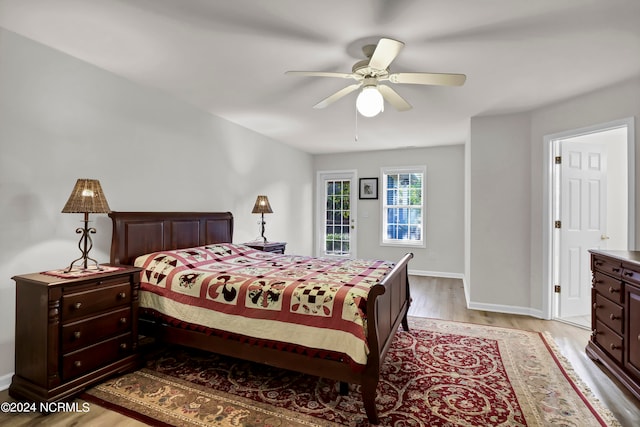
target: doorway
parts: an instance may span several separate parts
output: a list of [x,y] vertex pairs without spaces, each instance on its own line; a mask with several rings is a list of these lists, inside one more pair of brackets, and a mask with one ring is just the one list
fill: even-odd
[[634,185],[633,122],[624,120],[594,127],[567,132],[550,138],[552,179],[550,192],[552,211],[551,263],[552,275],[552,318],[589,329],[591,325],[591,277],[589,249],[613,249],[624,250],[634,247],[634,219],[633,212],[635,192]]
[[316,194],[318,195],[317,210],[316,255],[322,257],[356,258],[356,239],[355,214],[357,187],[354,183],[356,182],[356,171],[325,171],[318,173]]

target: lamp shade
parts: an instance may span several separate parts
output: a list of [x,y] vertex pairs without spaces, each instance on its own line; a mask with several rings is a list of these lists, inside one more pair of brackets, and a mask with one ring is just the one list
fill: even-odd
[[273,213],[272,209],[269,203],[268,197],[264,195],[258,195],[255,204],[253,208],[252,213]]
[[78,179],[72,192],[61,213],[107,213],[111,212],[103,192],[99,181],[92,179]]
[[356,100],[356,108],[360,114],[366,117],[373,117],[383,111],[384,105],[384,100],[381,93],[378,90],[376,86],[364,86]]

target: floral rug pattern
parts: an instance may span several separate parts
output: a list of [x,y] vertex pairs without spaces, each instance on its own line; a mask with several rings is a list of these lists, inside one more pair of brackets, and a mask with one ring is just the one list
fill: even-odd
[[[571,368],[557,351],[551,338],[535,332],[430,319],[410,318],[411,332],[399,331],[383,366],[376,400],[381,426],[411,426],[620,426],[613,416],[592,399],[571,373]],[[100,400],[108,407],[141,413],[170,425],[246,426],[368,426],[358,386],[351,385],[347,396],[339,395],[337,382],[195,350],[173,347],[153,360],[142,370],[109,380],[87,392],[84,397],[96,402]]]

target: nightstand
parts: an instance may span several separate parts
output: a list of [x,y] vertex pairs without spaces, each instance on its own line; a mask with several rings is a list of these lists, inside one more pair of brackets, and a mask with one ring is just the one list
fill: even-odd
[[251,242],[243,243],[243,245],[259,250],[263,251],[268,252],[283,254],[285,253],[286,242],[270,242],[255,241]]
[[61,278],[50,274],[36,273],[12,277],[16,283],[16,314],[15,371],[9,391],[10,395],[17,399],[38,402],[52,402],[70,397],[92,384],[100,381],[113,374],[138,367],[137,341],[138,299],[140,268],[122,266],[110,271],[76,277]]

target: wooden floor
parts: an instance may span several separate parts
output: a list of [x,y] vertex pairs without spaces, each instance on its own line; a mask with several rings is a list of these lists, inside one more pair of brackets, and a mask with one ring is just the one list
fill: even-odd
[[539,332],[550,332],[562,353],[572,365],[575,371],[592,392],[616,417],[624,427],[640,426],[640,402],[614,378],[608,374],[586,355],[585,348],[591,331],[562,322],[541,320],[531,317],[466,309],[466,304],[462,281],[458,279],[447,279],[411,276],[411,289],[413,301],[409,314],[414,316],[429,317],[472,323],[514,328]]
[[[467,310],[463,287],[461,280],[411,276],[411,284],[413,303],[409,314],[413,316],[437,318],[465,322],[514,328],[541,332],[546,330],[551,333],[564,356],[570,361],[578,375],[600,401],[611,410],[623,426],[640,426],[640,402],[615,380],[602,370],[600,366],[586,356],[584,349],[589,337],[589,331],[562,322],[541,320],[530,317],[472,310]],[[116,427],[144,425],[131,419],[92,404],[88,413],[61,413],[44,416],[37,414],[25,414],[17,415],[0,413],[0,426],[64,426],[83,425]],[[6,390],[0,393],[0,402],[12,401]]]

